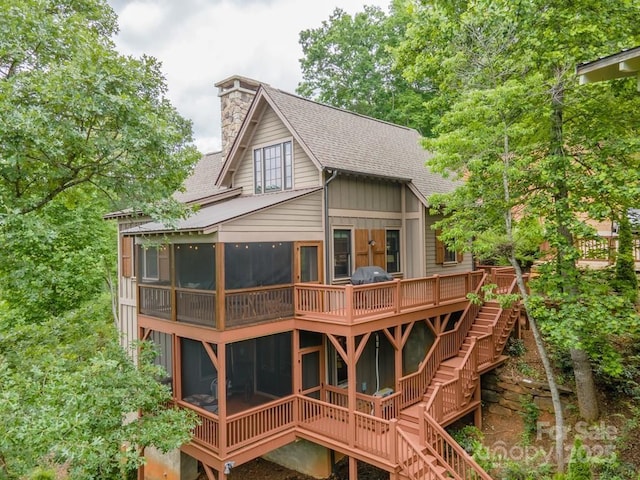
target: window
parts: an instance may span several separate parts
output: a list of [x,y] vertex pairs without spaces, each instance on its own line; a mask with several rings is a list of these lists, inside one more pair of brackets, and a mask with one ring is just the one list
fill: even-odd
[[154,246],[150,246],[152,247],[142,248],[142,276],[144,280],[159,280],[159,267],[158,248]]
[[444,263],[457,263],[457,252],[451,249],[446,245],[444,247]]
[[462,252],[458,252],[448,247],[440,238],[441,234],[441,230],[436,230],[435,234],[436,258],[436,264],[452,264],[459,263],[463,261],[463,256]]
[[340,278],[349,277],[351,274],[351,230],[343,229],[336,229],[333,233],[333,244],[334,266],[334,278]]
[[396,273],[401,271],[400,266],[400,230],[386,230],[386,270],[390,273]]
[[254,175],[255,193],[258,194],[284,190],[289,190],[293,188],[292,144],[291,140],[283,143],[260,148],[254,150]]

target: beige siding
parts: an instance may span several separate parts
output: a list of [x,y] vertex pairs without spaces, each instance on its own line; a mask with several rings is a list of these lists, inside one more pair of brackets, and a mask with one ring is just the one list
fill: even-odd
[[[221,241],[228,232],[236,232],[259,233],[263,235],[280,232],[291,232],[294,236],[296,232],[317,232],[318,239],[322,239],[322,191],[316,192],[244,217],[223,225],[219,234]],[[293,241],[298,238],[289,238]],[[254,235],[253,241],[257,240]]]
[[381,181],[357,177],[348,177],[338,176],[329,185],[329,205],[330,209],[373,211],[390,212],[402,212],[401,197],[401,189],[404,187],[398,183]]
[[472,264],[472,254],[465,251],[463,261],[460,263],[442,264],[436,264],[436,238],[435,231],[430,227],[441,217],[436,217],[427,215],[425,233],[426,259],[426,275],[442,274],[440,275],[459,273],[469,271],[473,269]]
[[421,223],[419,219],[411,219],[406,222],[406,231],[407,246],[405,258],[405,278],[413,278],[424,277],[426,273],[423,244],[424,246],[424,237],[422,234]]
[[[122,265],[121,241],[118,241],[118,328],[120,336],[120,344],[127,352],[135,358],[136,349],[131,347],[133,342],[138,341],[137,314],[137,284],[134,276],[128,278],[123,276],[121,271]],[[119,222],[118,226],[119,232],[136,226],[146,222],[144,221],[135,222],[126,220]],[[135,256],[135,249],[134,247],[132,261],[134,275],[136,269],[135,265],[137,260]]]
[[[269,106],[261,118],[251,141],[250,148],[246,149],[234,177],[233,186],[243,188],[243,195],[250,195],[254,193],[253,167],[253,148],[257,146],[264,146],[281,142],[292,138],[292,134],[280,120]],[[293,164],[294,190],[321,185],[319,171],[297,142],[293,140]]]
[[408,187],[406,190],[406,212],[420,212],[422,208],[422,204],[420,201]]

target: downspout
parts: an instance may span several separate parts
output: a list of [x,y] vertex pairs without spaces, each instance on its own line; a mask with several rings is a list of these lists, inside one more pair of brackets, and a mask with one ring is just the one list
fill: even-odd
[[329,201],[328,187],[329,183],[335,179],[338,173],[338,169],[334,169],[331,175],[324,183],[324,207],[325,239],[325,284],[328,284],[331,277],[330,272],[331,264],[329,252],[330,237],[329,218],[329,212],[328,199]]

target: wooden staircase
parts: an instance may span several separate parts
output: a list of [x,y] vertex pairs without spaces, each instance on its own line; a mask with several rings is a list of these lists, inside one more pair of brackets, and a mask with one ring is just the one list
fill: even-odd
[[507,358],[501,354],[521,311],[519,304],[509,309],[502,309],[496,301],[488,301],[478,308],[456,355],[442,360],[435,371],[421,401],[401,410],[398,417],[397,429],[399,453],[398,460],[401,468],[400,477],[404,480],[437,479],[455,478],[460,479],[470,478],[492,480],[447,433],[442,427],[479,408],[480,374],[494,368]]

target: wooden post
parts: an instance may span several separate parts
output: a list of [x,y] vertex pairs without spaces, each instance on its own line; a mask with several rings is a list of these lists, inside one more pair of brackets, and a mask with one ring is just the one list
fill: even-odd
[[[294,395],[299,395],[302,387],[302,372],[299,337],[299,330],[294,329],[292,335],[293,347],[292,345],[293,353],[292,357],[293,369],[292,375],[293,381],[293,391]],[[293,404],[293,421],[296,426],[300,420],[299,411],[299,402],[296,398]]]
[[215,276],[216,274],[216,302],[215,307],[216,329],[221,331],[225,329],[225,325],[226,321],[225,317],[226,313],[225,303],[225,278],[224,251],[225,243],[216,243],[216,257],[215,261],[216,269]]
[[396,392],[400,390],[400,385],[399,380],[402,376],[402,353],[403,349],[402,338],[402,331],[400,326],[395,326],[394,337],[395,341],[394,343],[395,353],[394,358],[395,366],[395,390]]
[[219,435],[219,458],[225,458],[228,449],[227,444],[227,407],[226,384],[226,344],[219,342],[217,351],[218,363],[218,393],[217,391],[218,399]]
[[440,277],[437,273],[434,276],[434,296],[433,294],[434,300],[434,305],[436,306],[440,304]]
[[479,402],[474,412],[474,426],[480,430],[482,429],[482,416],[481,395],[480,380],[478,379],[476,387],[474,394],[474,400]]
[[357,463],[357,459],[351,456],[349,458],[349,480],[357,480],[358,478]]
[[355,420],[357,379],[356,378],[356,366],[355,343],[355,337],[351,334],[346,337],[347,345],[347,356],[348,388],[348,436],[349,444],[351,447],[355,446]]
[[419,437],[421,445],[426,445],[426,434],[424,422],[424,413],[426,410],[426,404],[421,402],[418,407],[418,423]]
[[401,309],[402,303],[402,297],[401,280],[399,279],[395,279],[396,285],[396,292],[395,311],[396,313],[400,313],[402,308]]
[[354,306],[353,297],[353,286],[349,284],[345,286],[345,308],[346,320],[348,324],[353,324],[353,310]]
[[389,441],[390,446],[389,451],[390,458],[389,459],[391,463],[396,464],[398,463],[398,457],[397,434],[397,427],[398,419],[394,418],[390,420]]

